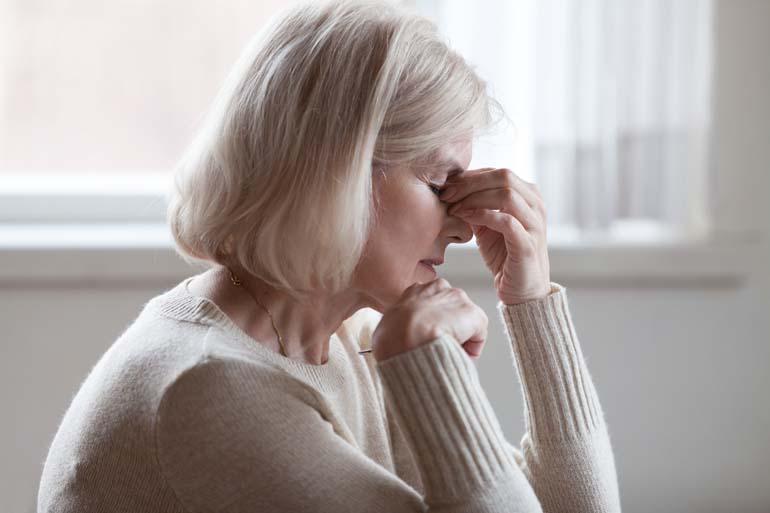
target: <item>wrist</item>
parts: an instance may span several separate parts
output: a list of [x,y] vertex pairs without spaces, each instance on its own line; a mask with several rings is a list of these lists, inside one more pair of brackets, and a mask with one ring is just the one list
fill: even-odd
[[539,293],[535,294],[519,296],[505,295],[498,296],[503,303],[508,306],[513,306],[533,301],[536,301],[544,299],[558,290],[554,287],[550,282],[545,289]]

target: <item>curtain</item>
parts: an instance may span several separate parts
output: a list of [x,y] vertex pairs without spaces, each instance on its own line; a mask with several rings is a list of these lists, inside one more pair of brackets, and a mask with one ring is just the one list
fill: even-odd
[[700,238],[708,232],[710,206],[709,135],[711,88],[712,0],[429,0],[413,0],[409,3],[434,20],[447,38],[489,84],[493,95],[503,104],[509,119],[475,146],[473,165],[508,167],[539,186],[549,213],[549,232],[577,240],[643,240],[652,242]]

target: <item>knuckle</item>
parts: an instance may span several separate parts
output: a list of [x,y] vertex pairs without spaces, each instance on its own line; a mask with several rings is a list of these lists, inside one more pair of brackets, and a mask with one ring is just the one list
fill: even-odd
[[465,290],[459,288],[455,288],[456,294],[461,298],[466,301],[469,301],[470,299],[468,295]]
[[505,182],[508,187],[514,187],[517,183],[518,178],[512,170],[507,168],[502,168],[501,171],[504,177]]
[[462,290],[458,288],[454,287],[452,287],[447,290],[447,293],[453,296],[461,296]]

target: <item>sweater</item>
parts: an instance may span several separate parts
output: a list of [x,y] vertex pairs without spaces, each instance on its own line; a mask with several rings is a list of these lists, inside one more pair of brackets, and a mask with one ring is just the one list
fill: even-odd
[[378,363],[366,350],[382,314],[366,307],[345,320],[330,340],[328,362],[319,366],[287,358],[254,341],[210,300],[189,294],[188,279],[146,302],[141,312],[92,368],[62,419],[45,460],[38,496],[38,512],[79,513],[317,512],[322,513],[485,512],[620,512],[620,504],[615,465],[607,426],[571,320],[565,287],[552,282],[550,296],[516,305],[496,304],[524,398],[526,432],[518,449],[507,441],[482,387],[475,366],[458,341],[447,335]]

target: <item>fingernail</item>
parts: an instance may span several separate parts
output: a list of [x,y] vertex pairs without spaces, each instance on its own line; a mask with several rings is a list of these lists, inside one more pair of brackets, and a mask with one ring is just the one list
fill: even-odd
[[455,215],[464,216],[470,216],[474,214],[477,210],[478,209],[465,209],[455,213]]

